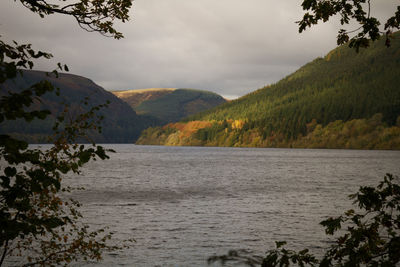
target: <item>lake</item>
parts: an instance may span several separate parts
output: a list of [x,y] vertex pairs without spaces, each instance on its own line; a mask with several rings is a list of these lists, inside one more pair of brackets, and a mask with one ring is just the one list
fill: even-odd
[[206,266],[208,257],[217,254],[225,254],[231,249],[247,249],[260,256],[268,249],[274,248],[274,241],[287,240],[290,248],[299,249],[306,247],[317,253],[330,244],[325,238],[324,229],[317,223],[330,216],[336,216],[352,206],[347,196],[357,191],[360,185],[376,185],[387,172],[399,175],[400,171],[400,151],[321,150],[297,149],[170,147],[126,145],[105,145],[116,150],[110,160],[93,162],[84,167],[82,175],[67,178],[65,182],[72,185],[84,186],[87,190],[74,193],[74,197],[82,202],[85,220],[95,227],[109,226],[115,234],[113,242],[133,237],[137,241],[131,248],[105,255],[104,262],[93,265],[114,266]]

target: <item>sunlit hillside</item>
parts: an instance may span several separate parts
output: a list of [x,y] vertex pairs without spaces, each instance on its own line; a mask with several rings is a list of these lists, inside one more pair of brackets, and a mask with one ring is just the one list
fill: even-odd
[[[371,47],[358,53],[346,46],[339,47],[331,51],[323,58],[318,58],[302,67],[298,70],[275,84],[265,87],[238,99],[217,107],[212,110],[190,117],[185,121],[208,121],[213,122],[212,126],[200,129],[190,137],[175,143],[181,145],[195,145],[285,147],[293,146],[306,147],[389,148],[400,148],[399,132],[400,120],[400,86],[398,78],[400,74],[400,33],[396,33],[390,49],[384,46],[384,40],[373,43]],[[139,142],[143,144],[152,143],[153,136],[164,136],[167,141],[169,135],[164,134],[166,128],[170,132],[180,131],[172,125],[157,129],[150,129],[145,132]],[[315,130],[322,131],[325,137],[317,139]],[[336,128],[332,130],[331,123],[336,123]],[[349,121],[358,122],[348,125]],[[350,142],[355,137],[358,141]],[[343,129],[350,126],[348,130]],[[392,129],[387,131],[382,129]]]
[[146,101],[155,99],[163,96],[170,93],[175,90],[177,89],[175,88],[149,88],[145,89],[135,89],[131,90],[115,91],[110,92],[112,93],[126,102],[133,108],[135,108],[143,102]]

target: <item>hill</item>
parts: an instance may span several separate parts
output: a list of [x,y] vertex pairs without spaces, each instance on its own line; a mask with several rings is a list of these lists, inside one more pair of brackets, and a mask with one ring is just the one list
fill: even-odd
[[400,149],[400,85],[398,81],[400,74],[400,34],[396,33],[391,48],[385,48],[383,40],[373,43],[371,47],[358,53],[346,46],[341,46],[331,51],[323,58],[317,58],[277,83],[260,89],[245,96],[205,112],[193,116],[178,124],[172,124],[159,128],[152,128],[145,131],[137,143],[142,144],[197,145],[231,146],[286,147],[369,148]]
[[[48,109],[53,113],[45,121],[41,120],[35,120],[29,124],[22,121],[7,121],[1,125],[0,133],[4,133],[11,134],[32,143],[43,142],[47,142],[47,136],[52,133],[52,127],[55,121],[56,116],[64,109],[64,105],[68,103],[71,117],[86,110],[93,106],[110,102],[107,108],[98,112],[105,117],[101,125],[103,129],[101,134],[93,134],[92,138],[97,142],[106,143],[132,143],[137,139],[141,131],[148,126],[153,125],[153,121],[148,118],[142,116],[138,116],[130,106],[109,92],[105,90],[87,78],[75,75],[61,73],[57,79],[54,75],[47,77],[45,72],[37,71],[24,71],[22,76],[2,84],[0,94],[4,94],[9,91],[16,92],[28,88],[33,84],[44,79],[48,80],[56,87],[60,88],[60,96],[57,96],[53,93],[48,93],[35,103],[33,108],[38,109]],[[83,105],[83,100],[88,97],[88,106]]]
[[138,114],[151,116],[157,118],[161,124],[178,121],[186,117],[209,109],[224,103],[227,101],[216,93],[202,90],[186,89],[162,88],[152,88],[150,89],[146,89],[123,91],[118,91],[112,92],[130,105]]
[[110,92],[112,93],[126,102],[134,109],[138,107],[142,102],[159,98],[177,89],[175,88],[149,88],[147,89],[136,89],[132,90],[114,91]]

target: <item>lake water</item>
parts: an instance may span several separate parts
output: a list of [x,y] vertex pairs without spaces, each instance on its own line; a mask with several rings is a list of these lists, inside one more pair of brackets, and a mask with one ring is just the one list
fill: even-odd
[[247,249],[260,256],[268,249],[274,248],[274,241],[286,240],[291,248],[299,249],[307,247],[316,252],[328,246],[323,229],[318,223],[329,216],[336,216],[351,207],[351,202],[346,196],[357,191],[360,185],[376,185],[387,172],[400,174],[400,151],[318,150],[290,149],[217,148],[140,146],[132,145],[112,145],[117,152],[111,155],[111,160],[93,162],[83,168],[83,176],[67,178],[67,183],[86,187],[86,191],[73,193],[83,204],[83,212],[87,221],[95,227],[109,226],[111,231],[115,232],[114,242],[133,237],[137,242],[129,249],[106,255],[104,262],[95,265],[112,266],[206,266],[208,256],[227,253],[231,249]]

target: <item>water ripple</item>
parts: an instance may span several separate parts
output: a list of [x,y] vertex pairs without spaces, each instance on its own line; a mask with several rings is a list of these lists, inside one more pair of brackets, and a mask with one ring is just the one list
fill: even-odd
[[115,234],[112,242],[117,242],[132,237],[137,241],[131,249],[106,254],[103,263],[95,265],[110,266],[205,266],[208,256],[227,253],[231,249],[246,249],[262,256],[267,249],[274,248],[274,240],[286,240],[294,250],[307,247],[316,252],[331,245],[318,222],[329,216],[338,215],[352,204],[346,196],[356,191],[360,185],[375,185],[386,172],[400,173],[400,152],[394,151],[256,149],[137,146],[131,145],[114,145],[113,149],[117,151],[110,160],[94,162],[84,169],[83,176],[68,178],[66,182],[75,186],[83,186],[88,190],[76,192],[72,195],[84,204],[82,212],[89,223],[96,227],[108,226]]

